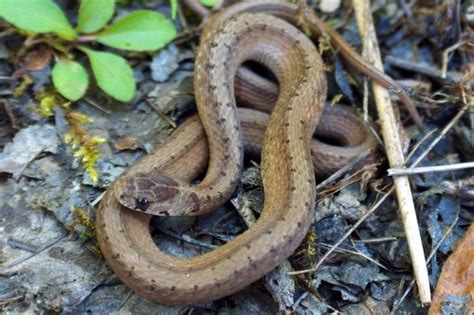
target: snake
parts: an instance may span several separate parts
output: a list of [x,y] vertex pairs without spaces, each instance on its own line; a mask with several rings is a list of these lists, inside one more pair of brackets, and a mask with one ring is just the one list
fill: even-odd
[[[245,13],[224,10],[223,19],[209,28],[202,36],[196,59],[194,82],[199,117],[188,119],[152,154],[144,157],[109,187],[101,201],[96,214],[96,236],[102,252],[108,263],[121,280],[141,296],[165,304],[193,304],[215,300],[232,294],[254,282],[272,270],[293,253],[305,236],[311,224],[316,197],[314,163],[324,172],[330,173],[343,161],[348,161],[364,151],[374,149],[375,141],[366,127],[361,126],[356,114],[346,108],[328,108],[327,118],[318,125],[323,111],[327,90],[323,62],[313,43],[296,27],[280,18],[283,11],[288,16],[288,5],[280,1],[255,1],[259,10],[244,9]],[[261,149],[261,170],[265,196],[263,210],[257,222],[249,229],[213,251],[187,259],[167,255],[157,247],[148,231],[152,214],[164,215],[203,214],[222,204],[236,186],[242,169],[244,149],[256,152]],[[235,77],[242,63],[249,60],[261,63],[271,71],[277,80],[279,93],[271,115],[248,109],[237,109],[234,92]],[[350,146],[337,151],[336,146],[319,143],[312,137],[317,126],[324,138],[336,135],[340,144]],[[124,196],[124,189],[136,189],[131,195],[150,193],[145,200]],[[191,184],[204,170],[206,174],[198,184]],[[150,206],[150,200],[158,200],[159,205]],[[315,158],[318,149],[323,155]]]

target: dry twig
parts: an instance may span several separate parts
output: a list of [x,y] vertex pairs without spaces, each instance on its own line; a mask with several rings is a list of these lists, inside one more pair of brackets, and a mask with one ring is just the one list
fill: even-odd
[[[408,177],[404,176],[394,177],[394,183],[403,223],[410,252],[413,268],[419,291],[420,299],[422,303],[427,303],[431,302],[431,297],[428,274],[425,258],[416,216],[416,213]],[[405,163],[399,136],[397,123],[390,99],[389,91],[378,84],[374,83],[373,88],[374,97],[382,128],[382,133],[389,163],[393,167],[400,167]],[[375,30],[368,1],[354,0],[353,3],[363,44],[366,50],[368,59],[379,69],[383,71],[383,67],[377,42]]]

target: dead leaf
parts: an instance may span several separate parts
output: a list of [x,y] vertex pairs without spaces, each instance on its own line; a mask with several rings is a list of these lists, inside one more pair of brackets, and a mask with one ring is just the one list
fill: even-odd
[[138,146],[139,141],[138,138],[134,137],[124,137],[126,138],[121,138],[115,141],[114,142],[114,148],[120,151],[127,150],[136,150]]
[[22,70],[27,71],[37,71],[42,69],[49,64],[51,60],[53,55],[52,51],[49,47],[45,46],[40,46],[39,48],[31,51],[24,57],[22,64]]
[[429,311],[429,315],[442,314],[442,307],[454,297],[463,295],[467,297],[468,308],[474,311],[474,224],[472,224],[466,233],[464,237],[457,246],[444,265],[434,295],[432,304]]

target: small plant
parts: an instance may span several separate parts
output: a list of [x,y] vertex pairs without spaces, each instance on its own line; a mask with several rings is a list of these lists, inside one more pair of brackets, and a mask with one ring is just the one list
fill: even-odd
[[25,32],[28,37],[34,37],[34,43],[46,43],[56,51],[56,62],[52,71],[52,80],[55,87],[61,95],[70,100],[75,101],[83,97],[89,87],[89,75],[83,65],[75,61],[72,52],[80,51],[86,55],[89,61],[98,86],[106,93],[119,101],[126,102],[131,100],[135,94],[136,84],[133,75],[133,71],[124,58],[113,53],[97,51],[84,44],[96,42],[114,48],[131,51],[153,51],[161,48],[170,42],[176,35],[176,30],[173,24],[161,14],[150,10],[139,10],[128,15],[107,26],[114,13],[115,7],[115,0],[82,0],[79,8],[77,25],[74,29],[65,16],[64,12],[51,0],[0,0],[0,16],[13,25]]

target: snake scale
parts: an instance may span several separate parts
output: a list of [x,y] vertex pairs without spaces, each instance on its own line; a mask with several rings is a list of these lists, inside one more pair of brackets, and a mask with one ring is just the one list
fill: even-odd
[[[286,19],[295,19],[294,6],[283,2],[265,0],[226,10],[211,22],[202,36],[196,60],[194,83],[199,116],[190,119],[183,124],[151,155],[146,156],[119,178],[106,192],[97,211],[97,237],[104,257],[121,280],[140,295],[164,304],[191,304],[213,300],[230,295],[262,277],[293,253],[304,237],[311,224],[316,195],[313,162],[322,173],[330,173],[362,152],[376,147],[374,139],[352,111],[341,107],[329,109],[318,129],[324,137],[335,136],[346,148],[317,143],[312,137],[322,113],[326,96],[326,80],[321,57],[307,36],[285,20],[262,12],[268,12]],[[244,144],[247,151],[255,152],[260,150],[263,137],[262,174],[265,196],[264,208],[258,222],[248,230],[217,249],[199,256],[184,259],[167,255],[156,246],[149,233],[150,214],[169,215],[206,213],[227,200],[237,185],[242,168]],[[249,60],[261,63],[272,71],[278,82],[279,93],[271,116],[249,109],[236,109],[234,90],[235,77],[242,63]],[[189,184],[207,168],[207,172],[199,184]]]

